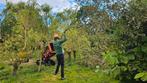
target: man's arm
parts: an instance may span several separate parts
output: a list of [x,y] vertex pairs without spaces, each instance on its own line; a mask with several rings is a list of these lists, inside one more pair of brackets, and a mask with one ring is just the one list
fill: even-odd
[[65,42],[67,39],[65,33],[62,35],[62,37],[60,41],[61,44]]

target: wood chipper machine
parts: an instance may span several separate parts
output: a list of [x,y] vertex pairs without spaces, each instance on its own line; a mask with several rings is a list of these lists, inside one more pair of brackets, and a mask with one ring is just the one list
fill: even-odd
[[[41,58],[42,60],[41,59],[41,64],[49,66],[51,65],[55,65],[55,61],[50,58],[52,57],[56,54],[53,46],[53,43],[49,43],[48,46],[46,46],[43,53]],[[37,60],[36,63],[38,66],[40,64],[40,60]]]

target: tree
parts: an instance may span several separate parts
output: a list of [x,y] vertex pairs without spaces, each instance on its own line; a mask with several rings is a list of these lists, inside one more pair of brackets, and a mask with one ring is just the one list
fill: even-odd
[[[38,8],[37,10],[35,6],[28,5],[25,3],[21,3],[23,2],[16,4],[12,4],[10,8],[9,9],[9,4],[4,11],[6,12],[5,15],[4,19],[2,22],[2,38],[3,36],[5,40],[2,44],[2,48],[3,47],[1,55],[8,58],[6,59],[12,64],[13,68],[13,75],[16,75],[17,70],[19,69],[19,65],[24,62],[28,61],[29,57],[31,57],[34,50],[38,51],[39,48],[37,48],[38,44],[39,44],[38,41],[47,40],[47,34],[42,32],[46,32],[46,29],[44,28],[43,21],[40,14],[39,13]],[[41,55],[41,51],[40,53],[39,57]],[[6,10],[7,8],[7,12]],[[18,11],[15,11],[16,10]]]
[[[146,9],[145,11],[146,5],[145,6],[146,2],[145,0],[133,0],[129,1],[121,0],[117,1],[117,0],[113,2],[112,0],[83,0],[77,0],[77,1],[81,6],[80,10],[78,12],[77,17],[79,20],[79,26],[81,26],[86,29],[89,34],[89,40],[91,43],[92,50],[91,50],[89,55],[94,54],[92,55],[97,55],[91,57],[101,56],[97,58],[97,59],[101,58],[100,63],[103,63],[100,68],[108,69],[108,72],[117,79],[119,79],[122,81],[126,80],[125,81],[127,82],[131,80],[131,81],[135,81],[134,78],[135,75],[140,72],[146,71],[144,67],[146,66],[146,59],[143,59],[143,58],[146,53],[144,50],[147,48],[143,47],[147,45],[145,44],[146,40],[145,29],[146,21]],[[144,66],[141,67],[142,63]],[[139,81],[136,82],[140,82],[140,79]],[[103,62],[104,59],[104,64]]]

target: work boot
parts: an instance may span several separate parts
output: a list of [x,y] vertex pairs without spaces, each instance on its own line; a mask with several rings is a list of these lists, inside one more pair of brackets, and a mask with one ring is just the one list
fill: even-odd
[[54,75],[57,75],[57,73],[54,73]]
[[63,78],[62,76],[61,80],[65,80],[64,76]]

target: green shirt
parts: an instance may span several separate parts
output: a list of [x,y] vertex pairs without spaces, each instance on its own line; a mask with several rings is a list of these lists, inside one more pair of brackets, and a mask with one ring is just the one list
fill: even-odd
[[59,54],[63,54],[62,45],[67,39],[66,38],[65,34],[64,34],[61,39],[55,40],[53,43],[54,48],[57,55]]

